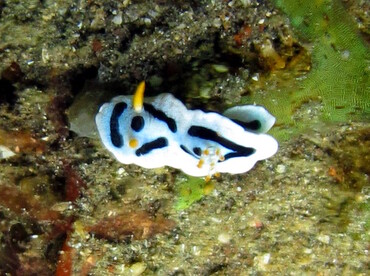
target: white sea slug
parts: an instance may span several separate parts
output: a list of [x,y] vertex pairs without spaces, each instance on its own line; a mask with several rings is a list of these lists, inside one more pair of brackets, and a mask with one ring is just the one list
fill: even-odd
[[181,170],[187,174],[194,176],[205,176],[209,177],[214,174],[223,173],[239,174],[250,170],[256,162],[270,157],[275,154],[278,148],[278,143],[274,138],[265,134],[273,125],[276,119],[262,107],[253,105],[237,106],[226,110],[223,115],[213,112],[204,112],[200,110],[188,110],[181,101],[166,93],[150,98],[144,99],[145,82],[141,82],[138,87],[134,96],[117,96],[108,103],[103,104],[95,118],[100,137],[106,148],[121,162],[125,164],[136,164],[145,168],[156,168],[164,166],[170,166]]

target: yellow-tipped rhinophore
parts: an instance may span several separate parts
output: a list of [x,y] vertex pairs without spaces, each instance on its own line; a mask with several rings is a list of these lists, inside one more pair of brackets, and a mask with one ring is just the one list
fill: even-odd
[[145,87],[145,81],[142,81],[137,87],[137,88],[133,97],[133,107],[136,112],[141,112],[143,107],[143,102]]

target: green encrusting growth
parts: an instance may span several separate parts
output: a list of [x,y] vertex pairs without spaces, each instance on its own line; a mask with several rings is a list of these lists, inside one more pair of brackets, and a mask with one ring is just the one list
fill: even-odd
[[268,92],[268,95],[253,95],[251,99],[245,99],[249,102],[254,101],[265,106],[277,119],[277,127],[273,129],[272,134],[283,140],[288,138],[293,134],[297,133],[307,128],[307,121],[294,120],[295,112],[304,104],[312,101],[322,103],[321,121],[328,122],[345,122],[351,120],[369,121],[370,115],[369,51],[369,49],[358,33],[356,26],[339,0],[322,0],[308,1],[286,0],[275,0],[277,7],[287,14],[299,35],[312,46],[312,68],[305,80],[296,80],[293,88],[282,91]]
[[184,210],[188,208],[195,202],[201,199],[204,195],[205,194],[204,189],[206,183],[205,182],[203,178],[187,176],[185,180],[181,180],[176,183],[177,195],[177,200],[175,204],[175,209],[178,210]]

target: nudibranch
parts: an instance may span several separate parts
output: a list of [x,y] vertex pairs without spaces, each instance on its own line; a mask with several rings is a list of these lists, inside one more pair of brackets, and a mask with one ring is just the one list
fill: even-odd
[[144,99],[145,82],[141,82],[138,86],[134,96],[118,96],[101,106],[95,120],[100,137],[104,145],[122,164],[136,164],[145,168],[155,168],[166,166],[177,168],[189,175],[209,177],[214,174],[225,173],[237,174],[246,172],[252,168],[256,162],[270,157],[275,154],[278,148],[278,143],[273,137],[265,134],[275,123],[275,118],[263,107],[253,105],[237,106],[226,110],[223,115],[213,112],[204,112],[200,110],[188,110],[183,103],[170,94],[166,93],[150,98]]

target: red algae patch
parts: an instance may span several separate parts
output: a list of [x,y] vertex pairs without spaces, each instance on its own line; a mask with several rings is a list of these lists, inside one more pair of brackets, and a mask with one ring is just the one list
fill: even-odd
[[145,239],[152,237],[157,234],[162,233],[168,232],[175,226],[174,222],[170,220],[165,218],[161,215],[153,216],[148,213],[144,211],[139,211],[135,212],[128,212],[119,214],[102,220],[96,224],[92,226],[88,227],[88,231],[100,237],[105,238],[109,240],[123,240],[132,236],[136,239],[140,240]]

